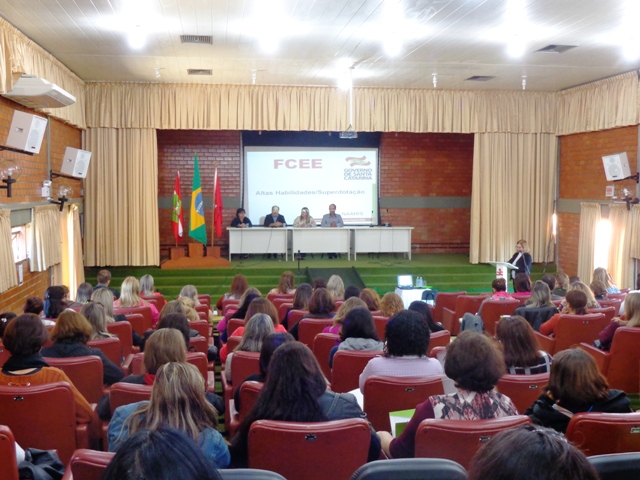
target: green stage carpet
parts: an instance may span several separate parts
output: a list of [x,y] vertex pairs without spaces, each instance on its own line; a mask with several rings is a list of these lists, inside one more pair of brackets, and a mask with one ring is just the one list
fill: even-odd
[[[414,254],[411,261],[399,255],[383,254],[377,256],[360,255],[357,261],[347,261],[345,256],[334,259],[307,256],[305,260],[300,261],[300,270],[298,274],[298,262],[269,259],[256,255],[246,259],[233,259],[231,268],[175,270],[162,270],[157,267],[108,267],[112,274],[112,286],[118,288],[126,276],[132,275],[138,278],[147,273],[154,277],[157,290],[169,297],[177,296],[185,284],[194,284],[200,293],[206,293],[216,298],[226,292],[234,275],[241,273],[247,277],[249,284],[264,293],[275,287],[282,272],[288,269],[297,275],[297,283],[307,282],[318,276],[328,279],[332,274],[340,274],[347,286],[352,284],[374,288],[380,293],[394,290],[398,274],[411,274],[415,277],[422,276],[426,284],[441,291],[466,291],[472,293],[489,291],[491,282],[495,276],[495,269],[488,265],[470,265],[466,254]],[[532,269],[532,280],[537,280],[545,273],[556,273],[555,264],[543,265],[534,265]],[[94,284],[99,268],[86,268],[85,273],[87,281]]]

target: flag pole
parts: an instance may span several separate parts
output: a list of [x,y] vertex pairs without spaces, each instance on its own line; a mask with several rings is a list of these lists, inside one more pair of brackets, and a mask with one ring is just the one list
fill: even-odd
[[218,162],[214,160],[213,166],[214,164],[214,173],[213,196],[213,200],[212,223],[212,232],[211,236],[212,248],[214,244],[215,226],[215,222],[216,200],[216,191],[218,179],[217,174],[217,170]]

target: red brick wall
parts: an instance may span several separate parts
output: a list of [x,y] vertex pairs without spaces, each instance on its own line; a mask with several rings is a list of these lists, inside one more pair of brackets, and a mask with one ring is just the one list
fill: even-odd
[[[626,151],[628,155],[631,173],[637,172],[638,135],[638,126],[631,126],[622,128],[564,136],[560,138],[560,198],[578,200],[599,200],[605,203],[610,201],[605,195],[605,187],[614,183],[606,181],[601,156]],[[558,266],[571,276],[577,273],[579,233],[579,214],[560,213],[558,217]],[[616,188],[627,188],[635,194],[635,180],[615,183]]]
[[[0,152],[0,157],[19,161],[22,171],[21,176],[13,186],[12,197],[7,199],[5,190],[0,190],[0,204],[8,204],[43,201],[40,192],[43,180],[50,178],[47,168],[47,138],[46,133],[39,154],[32,156],[6,151]],[[29,272],[29,262],[25,261],[23,265],[24,282],[22,286],[18,286],[0,294],[0,311],[13,311],[20,314],[25,299],[32,296],[43,297],[45,291],[49,286],[49,271],[33,273]],[[54,171],[59,171],[66,146],[81,148],[81,133],[79,129],[54,119],[50,118],[51,156],[52,167]],[[0,96],[0,144],[5,144],[14,109],[32,113],[37,113],[4,98]],[[56,179],[53,184],[55,190],[63,181],[73,188],[72,198],[77,198],[81,196],[81,180]]]

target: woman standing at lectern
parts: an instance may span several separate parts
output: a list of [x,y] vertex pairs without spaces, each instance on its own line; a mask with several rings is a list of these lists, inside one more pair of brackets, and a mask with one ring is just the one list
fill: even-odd
[[517,250],[515,254],[510,258],[509,263],[514,265],[518,267],[517,270],[511,270],[511,278],[514,279],[517,273],[525,273],[528,275],[530,274],[532,263],[532,258],[529,252],[528,242],[523,239],[518,241],[516,246]]

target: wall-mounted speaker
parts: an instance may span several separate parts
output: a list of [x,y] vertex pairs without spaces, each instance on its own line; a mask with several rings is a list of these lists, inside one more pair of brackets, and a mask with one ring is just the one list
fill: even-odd
[[91,152],[70,147],[66,147],[61,169],[61,173],[78,178],[86,178],[87,173],[91,157]]
[[601,157],[602,159],[607,182],[608,181],[622,180],[632,175],[630,169],[627,153],[623,152]]
[[38,154],[40,150],[44,134],[45,134],[48,120],[45,118],[30,114],[21,111],[15,110],[13,116],[6,144],[8,146],[31,153]]

